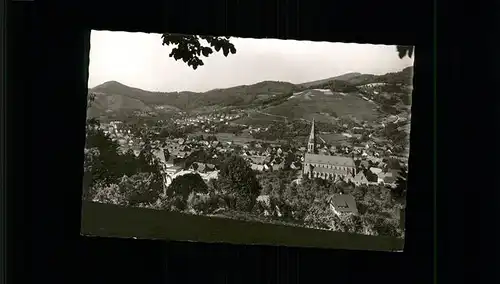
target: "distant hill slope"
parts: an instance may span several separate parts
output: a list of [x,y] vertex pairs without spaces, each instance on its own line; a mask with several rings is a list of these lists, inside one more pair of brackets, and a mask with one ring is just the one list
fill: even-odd
[[[184,111],[193,111],[208,107],[215,110],[221,107],[238,107],[242,108],[257,107],[269,114],[303,118],[314,113],[329,113],[340,116],[353,113],[357,118],[370,120],[377,115],[376,105],[360,95],[365,89],[363,85],[374,83],[401,84],[410,85],[413,73],[413,67],[408,67],[399,72],[377,75],[354,73],[349,73],[334,77],[295,85],[289,82],[265,81],[250,85],[245,85],[222,89],[216,89],[205,92],[152,92],[127,86],[115,81],[107,82],[88,90],[97,94],[96,100],[89,110],[89,116],[126,115],[133,113],[164,113]],[[330,90],[329,94],[325,93],[325,90]]]
[[97,100],[96,108],[108,108],[107,110],[113,112],[123,107],[128,109],[147,110],[160,106],[168,107],[170,109],[184,110],[187,111],[202,107],[215,105],[220,106],[243,106],[268,99],[281,94],[294,92],[297,88],[293,83],[284,82],[266,81],[251,85],[246,85],[223,89],[217,89],[202,93],[190,92],[171,92],[167,93],[159,92],[151,92],[127,86],[115,81],[111,81],[102,84],[91,89],[90,91],[96,93],[107,96],[105,100],[101,95]]
[[330,84],[335,81],[341,81],[349,84],[355,86],[374,83],[401,84],[411,85],[413,76],[413,66],[410,66],[403,69],[402,71],[389,73],[382,75],[365,74],[357,73],[349,73],[342,75],[326,79],[303,83],[298,85],[306,89],[317,88],[321,88],[326,86]]
[[338,76],[325,79],[308,82],[300,84],[299,85],[304,88],[313,88],[313,87],[325,84],[335,80],[346,81],[348,81],[352,79],[363,75],[360,73],[354,72],[352,73],[348,73]]
[[133,114],[141,114],[148,113],[149,115],[154,114],[159,114],[167,112],[178,112],[180,109],[171,105],[165,104],[162,96],[158,94],[127,86],[115,81],[110,81],[88,90],[96,95],[95,99],[88,111],[88,116],[93,117],[105,116],[114,117],[129,116]]
[[313,118],[326,117],[332,119],[340,117],[352,116],[360,120],[366,120],[370,121],[376,119],[380,113],[377,110],[377,106],[374,102],[365,101],[362,97],[355,93],[335,93],[324,91],[307,91],[298,93],[280,105],[268,108],[264,112],[271,114],[284,116],[293,119],[305,119],[310,120]]

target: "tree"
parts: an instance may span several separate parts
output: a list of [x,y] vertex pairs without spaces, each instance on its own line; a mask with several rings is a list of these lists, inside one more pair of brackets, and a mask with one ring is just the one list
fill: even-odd
[[217,210],[220,206],[221,201],[218,195],[214,194],[205,194],[201,195],[194,192],[190,192],[192,193],[188,196],[187,203],[187,209],[191,210],[198,214],[210,214]]
[[364,200],[363,199],[368,189],[366,185],[359,185],[361,186],[356,186],[351,194],[355,197],[356,201]]
[[366,234],[367,233],[380,236],[402,237],[403,233],[400,227],[398,220],[384,217],[373,214],[368,214],[361,216],[362,223]]
[[[87,168],[91,170],[91,174],[93,182],[102,182],[106,185],[117,183],[119,178],[123,176],[119,168],[122,163],[122,161],[118,152],[119,145],[101,130],[95,126],[96,122],[91,120],[88,126],[86,145],[86,149],[94,149],[92,160],[87,160]],[[94,154],[98,152],[98,157]],[[91,156],[86,155],[86,159]]]
[[132,206],[136,206],[142,204],[148,204],[154,202],[161,196],[162,190],[162,184],[157,182],[158,181],[153,173],[141,172],[130,177],[126,176],[123,176],[119,184],[119,188],[121,192],[124,196],[128,202],[128,205]]
[[404,199],[406,198],[407,184],[408,172],[406,167],[401,167],[401,170],[399,171],[399,175],[396,181],[396,187],[392,190],[392,194],[395,199],[397,200]]
[[[188,35],[165,33],[162,36],[162,45],[172,45],[176,46],[172,50],[169,56],[177,60],[181,59],[191,67],[196,70],[200,66],[205,65],[201,57],[208,57],[212,54],[214,49],[217,52],[222,51],[226,58],[230,53],[232,54],[236,53],[236,47],[229,41],[230,37],[214,36]],[[203,40],[208,44],[201,44]]]
[[334,223],[336,217],[329,207],[328,203],[323,200],[312,202],[311,206],[307,210],[307,212],[304,217],[304,223],[309,226],[316,228],[325,229],[334,229]]
[[291,166],[293,162],[294,162],[296,158],[294,154],[292,153],[287,153],[285,158],[284,165],[284,169],[289,170]]
[[224,195],[229,208],[243,211],[250,212],[255,204],[257,198],[260,192],[260,186],[257,180],[254,172],[243,158],[239,156],[231,156],[225,160],[220,171],[218,182],[220,190]]
[[95,168],[99,168],[101,167],[99,158],[100,154],[98,148],[89,148],[91,149],[84,148],[84,166],[83,187],[82,198],[85,200],[92,200],[94,177],[93,178],[92,174]]
[[178,196],[182,197],[182,200],[187,201],[188,197],[192,192],[197,193],[208,193],[208,187],[199,174],[190,173],[190,174],[181,175],[173,179],[172,183],[168,186],[167,191],[167,196],[171,197]]
[[95,93],[88,93],[87,100],[87,110],[91,107],[94,101],[95,101],[96,95]]
[[412,57],[414,50],[414,46],[398,45],[397,46],[397,51],[400,58],[402,59],[406,56],[408,56],[410,58]]

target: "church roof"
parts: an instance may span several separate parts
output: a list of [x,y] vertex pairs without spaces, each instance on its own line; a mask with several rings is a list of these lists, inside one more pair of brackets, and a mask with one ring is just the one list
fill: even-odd
[[315,130],[315,122],[313,117],[310,133],[309,138],[309,140],[310,142],[315,140],[316,131]]
[[316,168],[314,168],[314,172],[323,173],[330,173],[335,174],[338,172],[333,169],[318,167]]
[[364,171],[359,171],[354,178],[356,181],[365,182],[363,181],[368,181],[367,177],[366,176],[363,172]]
[[312,154],[307,153],[304,158],[304,162],[307,163],[327,164],[336,166],[340,166],[355,167],[354,161],[353,159],[349,157],[333,156],[324,155]]

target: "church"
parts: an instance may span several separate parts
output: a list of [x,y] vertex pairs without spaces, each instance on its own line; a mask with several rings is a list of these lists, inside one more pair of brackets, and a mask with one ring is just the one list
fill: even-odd
[[307,152],[304,156],[303,169],[303,174],[311,178],[317,178],[333,180],[343,180],[348,181],[353,179],[356,174],[356,169],[354,159],[349,157],[335,156],[323,155],[317,154],[316,133],[314,119],[313,119],[310,133],[308,141]]

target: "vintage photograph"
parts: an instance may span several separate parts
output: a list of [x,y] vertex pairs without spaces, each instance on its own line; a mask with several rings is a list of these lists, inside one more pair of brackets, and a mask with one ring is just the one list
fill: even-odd
[[234,37],[92,31],[89,69],[86,137],[82,199],[87,202],[178,212],[183,214],[222,218],[373,236],[384,236],[405,239],[404,219],[406,204],[413,70],[413,47],[405,46],[241,38]]

